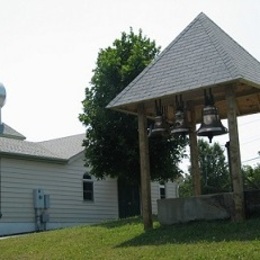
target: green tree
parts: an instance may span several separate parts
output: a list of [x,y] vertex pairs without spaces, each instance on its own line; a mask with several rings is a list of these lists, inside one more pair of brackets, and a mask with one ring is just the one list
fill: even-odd
[[[199,157],[199,163],[201,175],[201,180],[202,194],[209,194],[221,192],[226,192],[231,191],[231,182],[229,170],[224,153],[224,151],[219,144],[215,142],[211,145],[207,142],[202,139],[198,139]],[[185,175],[184,175],[180,190],[180,196],[192,196],[192,179],[190,173]]]
[[194,195],[193,192],[193,182],[192,177],[190,173],[185,173],[178,179],[179,187],[179,197],[190,197]]
[[229,170],[225,155],[224,156],[224,151],[219,144],[215,142],[213,145],[208,145],[210,144],[200,138],[199,143],[199,147],[200,151],[199,160],[202,176],[202,194],[207,194],[211,193],[224,192],[231,191],[231,182]]
[[[99,178],[103,178],[107,176],[114,177],[123,177],[132,182],[136,182],[140,180],[139,150],[137,117],[132,115],[120,113],[112,110],[106,109],[106,105],[119,93],[158,55],[160,48],[156,46],[155,42],[143,35],[141,29],[136,35],[130,27],[130,34],[123,32],[120,39],[116,39],[111,47],[100,50],[90,85],[85,91],[85,100],[83,101],[84,113],[80,114],[79,119],[86,127],[86,139],[84,140],[86,163],[91,165],[91,173]],[[166,180],[175,178],[182,171],[178,168],[178,164],[183,154],[183,148],[185,141],[179,142],[175,140],[165,139],[150,139],[151,176],[153,180]]]
[[242,172],[244,187],[245,190],[260,189],[260,165],[259,163],[254,167],[247,165],[243,166],[242,168]]

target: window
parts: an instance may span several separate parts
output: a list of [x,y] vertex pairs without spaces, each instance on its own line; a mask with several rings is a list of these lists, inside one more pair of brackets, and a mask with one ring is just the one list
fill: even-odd
[[94,201],[94,188],[93,181],[90,175],[86,172],[83,176],[83,200],[86,201]]
[[165,184],[161,183],[159,186],[160,190],[160,199],[165,199],[166,197]]

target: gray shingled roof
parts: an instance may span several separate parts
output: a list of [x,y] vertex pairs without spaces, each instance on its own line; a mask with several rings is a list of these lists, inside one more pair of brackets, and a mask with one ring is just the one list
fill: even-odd
[[155,61],[151,64],[132,82],[117,96],[108,104],[107,108],[119,108],[125,105],[185,92],[226,82],[231,82],[235,80],[242,79],[248,82],[252,82],[259,87],[260,85],[260,63],[204,14],[200,13],[183,31],[161,54]]
[[60,138],[42,142],[36,143],[38,144],[54,153],[60,158],[66,159],[70,159],[72,157],[76,155],[84,150],[83,143],[83,139],[85,138],[85,134],[79,134],[77,135],[76,135]]
[[0,125],[0,137],[3,136],[9,138],[13,138],[21,140],[25,140],[26,138],[26,137],[9,126],[7,124],[3,123],[1,124]]
[[86,134],[80,134],[56,139],[51,140],[42,142],[31,142],[20,140],[2,137],[0,137],[0,155],[5,156],[11,157],[15,157],[28,158],[38,160],[45,160],[61,162],[65,162],[75,156],[84,151],[82,144]]

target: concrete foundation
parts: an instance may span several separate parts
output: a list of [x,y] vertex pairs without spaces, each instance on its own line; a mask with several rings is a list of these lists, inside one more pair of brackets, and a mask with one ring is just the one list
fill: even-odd
[[233,194],[231,193],[222,193],[220,194],[208,195],[204,195],[196,197],[182,198],[178,198],[166,199],[158,200],[158,217],[160,224],[167,225],[179,223],[183,223],[196,220],[207,220],[228,219],[232,217],[234,211]]

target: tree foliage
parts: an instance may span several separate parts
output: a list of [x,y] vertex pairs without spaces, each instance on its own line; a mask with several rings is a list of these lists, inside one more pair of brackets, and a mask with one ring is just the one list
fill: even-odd
[[231,191],[231,181],[230,174],[224,151],[219,144],[215,142],[212,146],[204,140],[200,139],[198,143],[199,143],[199,147],[200,151],[199,156],[199,160],[202,176],[202,194],[216,193],[219,192]]
[[255,167],[249,166],[251,165],[246,165],[242,167],[242,172],[244,187],[245,190],[260,189],[260,164],[258,163]]
[[[231,180],[229,170],[224,151],[219,144],[215,142],[211,145],[207,142],[202,139],[198,139],[199,157],[199,163],[201,176],[201,180],[202,194],[210,194],[214,193],[231,191]],[[180,191],[181,196],[191,196],[193,193],[192,182],[192,178],[190,173],[184,176],[184,180],[181,186]]]
[[[107,104],[141,73],[146,66],[158,55],[160,48],[156,47],[156,43],[143,35],[141,29],[136,35],[131,28],[129,34],[123,32],[120,39],[116,39],[110,47],[100,50],[90,85],[85,91],[85,100],[83,101],[84,113],[80,114],[79,119],[86,127],[86,139],[84,140],[86,163],[91,165],[91,173],[100,179],[106,176],[115,177],[123,177],[131,181],[136,181],[140,179],[139,152],[137,117],[135,116],[114,111],[106,108]],[[184,141],[180,142],[171,140],[166,140],[150,139],[150,149],[151,171],[152,179],[163,180],[172,179],[181,172],[178,167],[178,163],[182,156]]]

